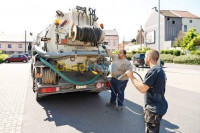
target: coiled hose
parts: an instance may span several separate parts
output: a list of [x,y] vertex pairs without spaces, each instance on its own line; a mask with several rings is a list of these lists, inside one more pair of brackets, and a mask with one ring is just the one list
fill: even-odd
[[83,82],[79,82],[72,80],[64,75],[64,74],[59,71],[52,65],[44,59],[42,57],[38,58],[46,65],[49,67],[62,78],[66,81],[74,85],[80,85],[81,86],[91,84],[95,82],[100,76],[100,73],[99,73],[92,79],[88,81]]

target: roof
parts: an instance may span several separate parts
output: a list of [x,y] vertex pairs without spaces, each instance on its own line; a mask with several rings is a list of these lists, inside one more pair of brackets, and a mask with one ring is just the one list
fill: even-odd
[[160,10],[160,13],[164,16],[173,17],[188,18],[200,18],[200,17],[197,16],[187,11],[183,11],[173,10]]
[[[25,36],[23,35],[17,35],[2,33],[0,33],[0,42],[25,42]],[[33,38],[27,35],[26,41],[28,42],[32,42],[33,39],[31,39]]]
[[160,10],[160,12],[163,16],[174,17],[179,17],[173,13],[169,10]]
[[103,30],[105,31],[105,35],[110,36],[118,36],[118,34],[116,30]]
[[172,10],[172,12],[173,12],[177,15],[184,18],[199,18],[199,17],[187,11],[180,11]]

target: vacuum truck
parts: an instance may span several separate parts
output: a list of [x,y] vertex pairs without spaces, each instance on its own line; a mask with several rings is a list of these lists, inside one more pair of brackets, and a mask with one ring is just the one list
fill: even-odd
[[98,17],[96,15],[95,9],[77,6],[76,8],[70,10],[66,14],[60,11],[56,11],[56,16],[55,21],[51,24],[43,31],[38,34],[36,38],[35,44],[32,50],[33,54],[31,65],[31,73],[33,81],[33,91],[35,92],[37,101],[42,100],[45,96],[53,94],[73,92],[83,91],[87,91],[92,93],[97,94],[102,91],[110,89],[110,83],[111,78],[108,77],[110,71],[109,67],[111,63],[107,56],[105,50],[101,47],[108,43],[104,41],[105,35],[103,28],[103,24],[97,24]]

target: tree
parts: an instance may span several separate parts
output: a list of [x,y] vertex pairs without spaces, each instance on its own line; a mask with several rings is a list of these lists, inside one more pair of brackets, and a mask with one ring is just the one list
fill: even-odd
[[196,46],[200,46],[200,35],[199,35],[195,37],[188,43],[188,44],[186,48],[187,49],[191,51],[194,50],[196,50]]
[[196,33],[196,29],[191,29],[187,31],[186,34],[183,39],[182,43],[179,45],[183,48],[189,50],[195,50],[195,46],[196,46],[194,42],[192,40],[198,36],[198,33]]
[[176,37],[174,42],[173,43],[173,47],[177,48],[175,47],[181,47],[181,43],[183,43],[183,39],[185,35],[185,33],[181,31],[177,34],[179,35]]

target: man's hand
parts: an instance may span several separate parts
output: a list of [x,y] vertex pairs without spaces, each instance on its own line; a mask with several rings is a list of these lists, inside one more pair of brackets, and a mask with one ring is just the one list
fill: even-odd
[[136,88],[136,89],[142,93],[146,93],[149,88],[149,86],[148,86],[145,84],[144,84],[136,79],[133,75],[133,72],[131,71],[125,74],[127,74],[127,75],[131,80],[133,84]]

